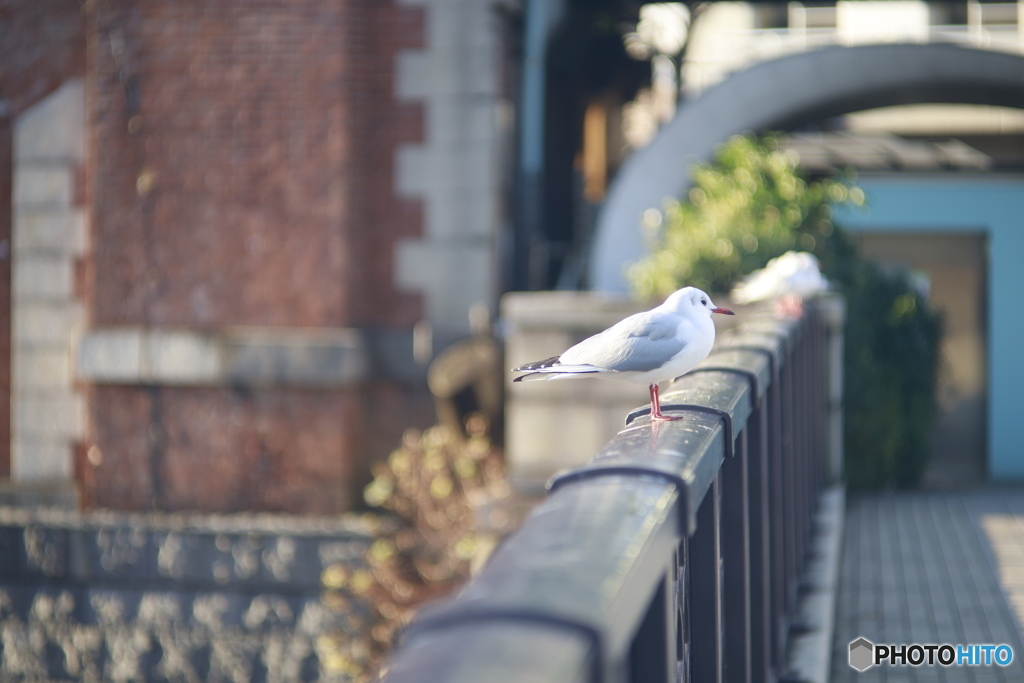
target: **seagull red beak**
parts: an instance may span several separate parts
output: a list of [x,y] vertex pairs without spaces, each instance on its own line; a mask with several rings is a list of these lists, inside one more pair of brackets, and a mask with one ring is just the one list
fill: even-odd
[[711,308],[711,312],[720,314],[729,315],[735,315],[734,312],[725,308],[720,307],[712,309]]

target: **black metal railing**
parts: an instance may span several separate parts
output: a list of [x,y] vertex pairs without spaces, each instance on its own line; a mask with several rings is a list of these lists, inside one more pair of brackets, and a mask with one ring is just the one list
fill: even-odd
[[712,355],[696,370],[675,383],[662,408],[683,416],[679,421],[650,424],[647,407],[630,413],[626,428],[587,465],[554,478],[548,497],[457,597],[424,610],[407,632],[385,679],[391,683],[460,681],[533,682],[774,681],[783,670],[787,636],[795,621],[799,580],[817,498],[826,478],[828,342],[819,299],[806,302],[802,319],[751,317],[735,331],[722,337]]

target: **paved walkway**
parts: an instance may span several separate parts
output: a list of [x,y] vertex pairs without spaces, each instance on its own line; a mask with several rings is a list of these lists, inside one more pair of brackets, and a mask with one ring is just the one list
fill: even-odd
[[[1024,624],[1024,489],[988,489],[975,492],[896,493],[849,497],[840,583],[836,606],[835,641],[832,660],[832,683],[903,682],[1024,682],[1024,651],[1019,624]],[[874,666],[861,673],[848,666],[849,643],[862,635],[873,643],[1008,644],[1015,654],[1010,666]]]

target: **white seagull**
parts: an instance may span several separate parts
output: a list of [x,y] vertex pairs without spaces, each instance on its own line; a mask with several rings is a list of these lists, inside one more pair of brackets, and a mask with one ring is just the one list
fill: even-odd
[[513,372],[526,372],[512,381],[550,380],[593,375],[616,380],[649,385],[652,420],[661,421],[679,419],[661,414],[658,383],[687,373],[709,355],[715,339],[715,329],[711,313],[733,315],[732,311],[716,306],[705,292],[691,286],[675,291],[662,305],[651,310],[630,316],[604,331],[577,344],[558,356],[516,367]]
[[791,251],[769,261],[765,268],[753,272],[745,277],[743,281],[735,286],[731,294],[731,298],[735,303],[746,304],[788,295],[794,295],[803,298],[828,289],[828,280],[821,274],[818,260],[812,253]]

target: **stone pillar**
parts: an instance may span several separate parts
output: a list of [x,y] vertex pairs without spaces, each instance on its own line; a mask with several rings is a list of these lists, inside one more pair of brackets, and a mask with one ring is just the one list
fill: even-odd
[[[608,441],[624,428],[624,419],[631,410],[649,403],[648,391],[644,386],[587,378],[550,382],[510,383],[516,373],[506,372],[506,464],[515,488],[528,495],[540,495],[548,479],[559,470],[580,466],[589,462]],[[502,316],[507,325],[505,368],[558,355],[570,346],[645,308],[624,295],[605,295],[589,292],[507,293],[502,299]]]
[[75,198],[76,179],[84,159],[84,91],[81,79],[73,79],[19,116],[13,126],[12,320],[11,475],[16,487],[70,489],[73,477],[72,446],[83,434],[84,401],[73,383],[72,353],[83,322],[83,307],[75,292],[75,262],[84,254],[86,239],[86,214]]
[[424,200],[424,236],[402,240],[396,248],[394,273],[399,290],[423,293],[427,319],[435,329],[465,334],[469,329],[468,312],[478,301],[493,307],[497,287],[495,248],[501,213],[502,180],[501,173],[502,144],[508,140],[511,124],[508,103],[502,98],[500,15],[493,0],[399,0],[402,5],[423,7],[426,23],[426,44],[423,50],[402,50],[396,64],[396,96],[399,101],[423,102],[426,110],[425,142],[400,146],[396,160],[396,195]]

